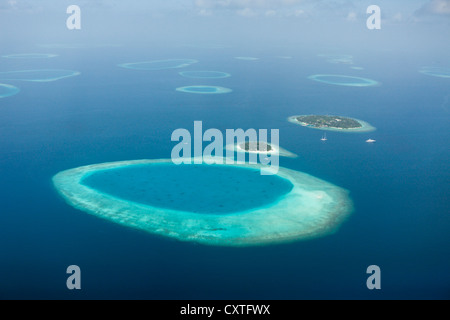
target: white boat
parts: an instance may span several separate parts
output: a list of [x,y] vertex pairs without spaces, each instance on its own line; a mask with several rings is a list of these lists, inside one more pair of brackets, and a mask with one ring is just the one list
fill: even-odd
[[376,141],[377,140],[369,139],[365,141],[368,143],[375,143]]
[[326,134],[325,132],[321,139],[321,141],[327,141]]

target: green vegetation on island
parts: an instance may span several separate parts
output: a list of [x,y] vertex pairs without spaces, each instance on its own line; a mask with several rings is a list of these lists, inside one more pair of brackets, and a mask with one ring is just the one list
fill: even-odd
[[317,128],[326,128],[347,129],[353,129],[362,128],[362,124],[358,121],[354,119],[340,116],[328,115],[305,115],[296,117],[296,119],[301,125],[314,127]]
[[273,150],[269,143],[262,142],[246,142],[240,145],[240,146],[243,150],[252,152],[265,151],[263,152],[271,151]]

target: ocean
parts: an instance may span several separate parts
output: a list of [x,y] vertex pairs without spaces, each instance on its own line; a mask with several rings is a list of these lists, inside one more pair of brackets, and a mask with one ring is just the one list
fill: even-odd
[[[21,88],[18,94],[0,99],[0,164],[1,202],[0,225],[0,299],[376,299],[450,299],[450,221],[448,195],[450,179],[449,164],[450,156],[449,142],[450,79],[429,76],[418,72],[421,67],[430,65],[428,58],[420,54],[410,54],[406,60],[402,52],[381,51],[368,57],[360,52],[338,52],[353,55],[354,66],[365,68],[358,71],[346,63],[329,63],[317,50],[298,47],[245,51],[237,47],[214,47],[174,46],[169,48],[88,46],[71,48],[20,48],[21,52],[48,52],[59,56],[45,59],[0,59],[0,71],[47,69],[77,70],[80,75],[49,82],[0,81]],[[348,190],[354,206],[353,212],[335,233],[320,238],[283,244],[239,248],[208,246],[161,237],[118,225],[85,213],[67,204],[58,194],[52,184],[52,177],[60,171],[85,165],[124,160],[169,158],[176,143],[171,141],[171,133],[180,127],[193,131],[194,121],[202,121],[204,129],[280,129],[280,147],[297,154],[298,158],[280,158],[280,166],[304,172]],[[323,132],[289,123],[287,117],[298,114],[335,114],[364,120],[378,129],[374,132],[362,133],[327,132],[327,142],[320,141]],[[117,64],[165,59],[195,59],[199,62],[183,68],[148,71],[120,68]],[[339,74],[372,79],[380,82],[379,86],[359,87],[338,86],[311,81],[308,77],[315,74]],[[231,93],[202,95],[176,91],[180,86],[208,85],[231,88]],[[196,79],[179,76],[180,71],[217,71],[229,73],[232,77],[216,79]],[[81,290],[68,290],[66,268],[77,264],[81,270]],[[369,265],[378,265],[381,271],[381,290],[369,290],[366,285]],[[2,54],[17,52],[16,48],[2,48]],[[234,58],[246,55],[260,59],[246,60]],[[368,138],[377,140],[374,144],[365,143]]]

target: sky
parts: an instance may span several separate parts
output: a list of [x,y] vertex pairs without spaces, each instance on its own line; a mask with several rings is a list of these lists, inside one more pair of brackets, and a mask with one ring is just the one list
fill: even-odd
[[38,13],[57,10],[60,6],[64,7],[73,4],[90,10],[127,12],[134,12],[139,11],[154,16],[171,16],[175,15],[204,16],[212,16],[235,15],[245,17],[261,17],[272,18],[277,17],[316,18],[334,16],[343,18],[363,15],[364,9],[371,5],[376,5],[386,9],[391,19],[400,20],[400,15],[406,20],[417,20],[421,17],[431,15],[450,18],[450,0],[333,0],[153,0],[149,1],[133,0],[37,0],[0,0],[0,10],[2,14],[23,13]]
[[[259,39],[260,43],[273,41],[281,43],[297,38],[314,43],[314,38],[324,42],[364,42],[368,38],[366,23],[368,16],[366,10],[369,5],[377,5],[381,8],[382,20],[382,30],[378,33],[384,37],[387,45],[395,45],[399,39],[410,39],[410,44],[419,39],[426,45],[430,42],[447,42],[450,37],[450,0],[154,0],[148,1],[138,0],[0,0],[0,41],[17,43],[75,41],[137,41],[144,38],[150,41],[171,41],[176,42],[200,39],[206,42],[232,42],[239,38],[244,42],[249,39]],[[68,16],[65,8],[74,4],[81,8],[82,18],[82,30],[68,33],[65,23]],[[373,33],[368,37],[377,38],[377,34]]]

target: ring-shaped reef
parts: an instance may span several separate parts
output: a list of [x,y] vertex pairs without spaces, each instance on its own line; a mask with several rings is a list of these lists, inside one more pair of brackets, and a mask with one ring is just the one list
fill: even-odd
[[225,146],[225,150],[229,150],[235,152],[253,154],[259,154],[276,155],[284,157],[292,158],[296,158],[299,156],[295,154],[274,144],[260,141],[246,141],[246,142],[231,144]]
[[198,62],[198,60],[190,59],[168,59],[164,60],[157,60],[141,62],[125,63],[117,65],[123,68],[141,70],[145,70],[152,71],[170,69],[179,68],[183,68],[189,66]]
[[19,91],[20,93],[20,89],[14,86],[7,84],[0,84],[0,98],[3,98],[11,96],[17,94]]
[[[139,160],[96,164],[63,171],[53,177],[53,183],[57,191],[71,206],[93,215],[125,226],[184,241],[191,241],[207,245],[226,246],[253,246],[289,242],[322,236],[335,232],[352,211],[352,203],[347,191],[332,184],[304,173],[281,167],[275,176],[264,176],[259,173],[264,166],[257,164],[236,163],[232,164],[186,164],[176,165],[169,159]],[[250,178],[252,188],[246,188]]]
[[438,67],[424,67],[420,69],[419,72],[426,75],[431,76],[443,78],[450,78],[450,68]]
[[227,88],[218,86],[197,85],[193,86],[187,86],[176,88],[176,91],[188,93],[201,94],[223,94],[232,92],[232,89]]
[[15,80],[37,82],[48,82],[55,81],[66,78],[80,75],[81,73],[77,71],[70,70],[56,69],[40,69],[38,70],[28,70],[12,71],[0,72],[0,80]]
[[344,75],[322,74],[315,74],[317,75],[312,75],[308,77],[308,79],[319,82],[333,85],[346,86],[361,87],[374,86],[379,85],[379,82],[374,80],[360,77],[348,76]]
[[178,73],[184,77],[190,78],[201,79],[211,79],[226,78],[232,76],[228,73],[216,71],[183,71]]
[[53,58],[59,56],[56,54],[52,54],[34,53],[29,53],[25,54],[13,54],[5,55],[1,56],[4,58],[17,59],[38,59]]
[[354,133],[371,132],[376,130],[376,128],[370,124],[364,121],[354,118],[331,115],[296,115],[288,118],[288,121],[308,128],[331,131],[342,132]]

